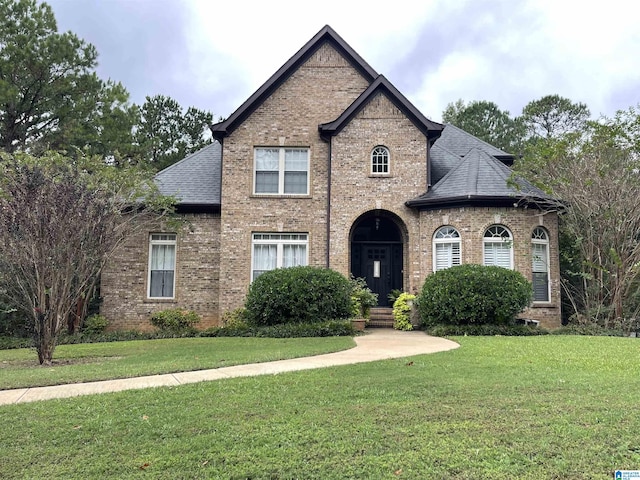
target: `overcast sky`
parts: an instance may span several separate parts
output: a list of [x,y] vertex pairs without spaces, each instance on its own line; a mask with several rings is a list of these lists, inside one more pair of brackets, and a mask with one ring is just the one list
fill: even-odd
[[368,1],[324,0],[319,2],[266,0],[50,0],[61,32],[70,30],[96,47],[99,54],[98,76],[119,81],[126,87],[135,103],[142,103],[147,95],[163,94],[175,98],[183,107],[192,106],[213,112],[215,118],[228,116],[327,23],[379,73],[385,75],[408,99],[428,117],[438,122],[446,105],[457,100],[489,100],[516,116],[528,102],[553,93],[588,104],[594,118],[640,104],[640,4],[631,0],[586,1],[558,0],[420,0]]

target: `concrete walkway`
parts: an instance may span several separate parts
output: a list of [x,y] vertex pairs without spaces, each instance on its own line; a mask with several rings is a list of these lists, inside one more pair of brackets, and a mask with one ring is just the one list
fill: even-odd
[[314,356],[270,362],[177,373],[103,381],[9,390],[0,390],[0,405],[30,402],[59,398],[162,386],[175,386],[183,384],[237,377],[264,375],[351,364],[440,352],[458,348],[458,343],[441,338],[428,336],[421,332],[404,332],[388,329],[370,329],[362,336],[355,337],[356,347],[344,351]]

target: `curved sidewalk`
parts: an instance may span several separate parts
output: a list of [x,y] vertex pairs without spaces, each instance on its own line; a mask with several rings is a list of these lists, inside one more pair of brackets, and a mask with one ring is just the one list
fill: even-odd
[[401,332],[389,329],[370,329],[364,335],[355,337],[356,347],[351,349],[328,354],[262,363],[250,364],[212,369],[103,381],[0,391],[0,405],[30,402],[45,400],[153,387],[170,386],[229,378],[273,374],[397,358],[440,352],[458,348],[458,343],[441,338],[428,336],[421,332]]

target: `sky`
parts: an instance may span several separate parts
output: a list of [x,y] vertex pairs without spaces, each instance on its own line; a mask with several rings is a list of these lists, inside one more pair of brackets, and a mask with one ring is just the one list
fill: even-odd
[[320,2],[266,0],[49,0],[61,31],[70,31],[96,47],[99,55],[97,73],[102,78],[122,82],[134,103],[143,104],[145,97],[160,94],[175,98],[184,108],[191,106],[212,112],[215,118],[227,117],[327,23],[380,74],[385,75],[426,117],[440,122],[443,110],[454,101],[490,100],[515,117],[528,102],[554,93],[589,106],[593,119],[640,105],[640,4],[631,0],[584,1],[564,0],[370,0],[324,0]]

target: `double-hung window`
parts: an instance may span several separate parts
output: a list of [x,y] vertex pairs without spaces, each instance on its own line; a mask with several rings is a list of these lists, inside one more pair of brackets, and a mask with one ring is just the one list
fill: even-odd
[[309,190],[309,150],[305,148],[256,148],[254,152],[254,194],[262,194],[308,195]]
[[272,269],[298,266],[304,266],[308,264],[308,234],[304,233],[254,233],[252,240],[253,247],[252,264],[252,280],[254,280],[261,274]]
[[150,234],[149,263],[148,292],[148,298],[174,298],[175,294],[175,271],[176,249],[176,234],[158,233]]
[[491,265],[498,266],[509,269],[513,269],[513,238],[510,231],[505,227],[501,225],[494,225],[486,229],[483,240],[483,259],[484,265]]
[[436,271],[445,269],[457,265],[461,264],[460,236],[458,231],[454,228],[450,226],[444,226],[437,230],[434,236],[433,243],[433,270]]
[[536,227],[532,234],[532,272],[533,302],[547,302],[550,300],[549,281],[549,238],[546,231],[540,227]]

